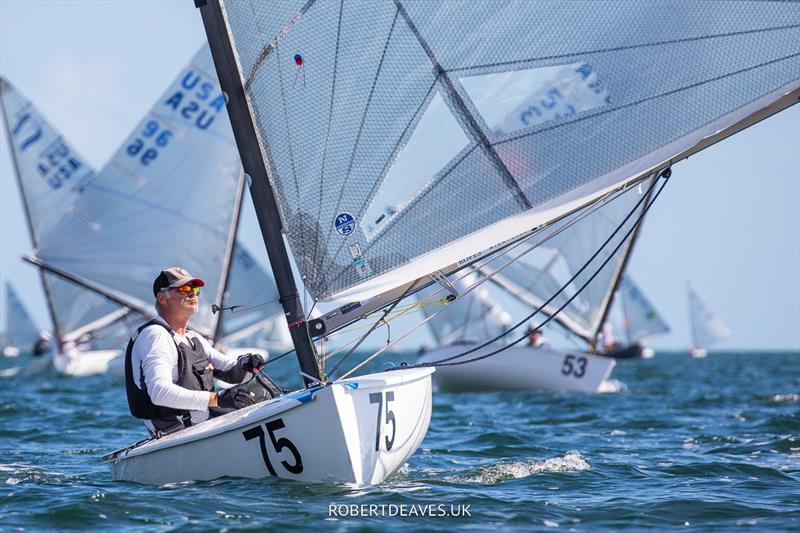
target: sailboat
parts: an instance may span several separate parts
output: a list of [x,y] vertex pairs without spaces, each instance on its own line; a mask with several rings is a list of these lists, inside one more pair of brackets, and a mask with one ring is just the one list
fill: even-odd
[[708,305],[697,293],[687,281],[687,290],[689,305],[689,314],[692,339],[692,343],[689,349],[689,353],[692,358],[703,358],[707,356],[707,348],[722,341],[731,336],[731,331],[718,315],[714,313]]
[[[444,367],[433,375],[439,390],[445,392],[494,391],[498,390],[595,392],[603,390],[615,364],[614,359],[592,354],[557,350],[545,342],[532,345],[521,345],[509,347],[496,356],[478,360],[468,364]],[[513,320],[493,299],[488,289],[480,284],[480,277],[475,271],[451,283],[460,295],[451,304],[444,298],[427,295],[421,297],[425,314],[433,318],[426,323],[440,347],[422,352],[418,362],[425,364],[441,360],[459,360],[458,355],[481,344],[483,340],[495,338],[511,326]],[[466,354],[463,358],[479,357],[504,346],[503,338],[476,351]],[[437,300],[448,307],[440,312],[441,305],[436,305]]]
[[[3,336],[2,352],[5,357],[17,357],[22,350],[34,352],[34,346],[41,337],[40,331],[11,284],[8,280],[5,285],[5,328]],[[42,355],[40,352],[35,355]]]
[[[535,390],[597,392],[611,390],[608,379],[615,365],[613,355],[594,353],[598,337],[613,300],[612,296],[627,263],[639,231],[632,217],[623,226],[626,232],[619,232],[620,221],[630,212],[642,215],[650,195],[644,187],[631,187],[596,204],[581,210],[538,233],[535,242],[521,244],[510,251],[478,267],[489,281],[528,308],[540,310],[542,318],[549,317],[566,332],[568,337],[587,346],[582,350],[558,350],[550,346],[513,346],[494,357],[478,360],[473,363],[443,368],[434,376],[441,390],[455,391],[478,390]],[[440,343],[442,348],[422,355],[421,361],[428,362],[454,357],[460,350]],[[497,349],[496,342],[479,348],[479,342],[472,342],[474,351],[464,354],[463,360],[478,357]],[[585,269],[586,260],[607,240],[606,246],[593,259],[594,268]],[[440,327],[439,323],[429,322],[432,327]],[[652,186],[652,179],[644,183]]]
[[622,278],[617,294],[619,298],[622,324],[627,347],[632,347],[642,358],[652,358],[655,354],[654,350],[645,344],[653,336],[669,333],[670,329],[668,325],[631,277],[627,275]]
[[[569,215],[649,179],[663,186],[672,164],[797,101],[800,90],[800,36],[786,27],[787,9],[800,16],[800,8],[746,3],[657,5],[644,2],[610,13],[602,4],[549,3],[546,9],[527,9],[524,4],[383,1],[254,3],[197,0],[209,41],[276,283],[306,388],[105,456],[116,479],[160,483],[225,476],[278,477],[318,482],[379,483],[403,464],[422,442],[430,420],[432,366],[397,366],[383,372],[356,375],[392,345],[354,363],[349,357],[362,340],[388,320],[401,301],[433,283],[447,287],[446,277],[521,242]],[[325,367],[317,343],[364,319],[372,323],[332,368]],[[559,106],[564,92],[580,92],[579,105]],[[314,301],[308,313],[303,309],[301,292]],[[746,59],[729,51],[737,44],[748,51]],[[295,261],[300,279],[292,273],[290,255]],[[315,307],[330,306],[311,319]]]
[[[192,88],[199,83],[200,91],[209,91],[190,66],[168,90],[161,102],[161,110],[157,105],[143,122],[144,133],[137,131],[126,141],[108,165],[97,176],[93,173],[78,187],[72,187],[72,197],[63,210],[67,220],[42,233],[36,255],[56,245],[59,262],[46,263],[37,255],[27,259],[42,268],[47,279],[53,279],[62,286],[79,287],[82,292],[103,300],[110,298],[116,301],[128,316],[125,324],[117,324],[114,347],[124,346],[131,330],[155,312],[146,305],[137,307],[117,294],[110,294],[94,285],[94,272],[105,263],[108,269],[103,275],[108,276],[118,264],[109,258],[107,239],[114,239],[123,232],[132,243],[158,242],[157,236],[151,228],[117,216],[123,212],[134,212],[156,224],[159,219],[168,222],[163,206],[151,202],[152,195],[177,193],[181,185],[170,176],[170,183],[159,182],[157,174],[146,172],[159,165],[151,162],[159,156],[155,148],[148,154],[138,168],[126,169],[132,154],[154,122],[152,118],[166,106],[177,107],[181,89]],[[265,349],[241,345],[248,337],[240,330],[245,329],[248,334],[263,337],[267,327],[271,332],[268,339],[274,339],[270,347],[285,348],[286,325],[275,326],[276,314],[280,314],[276,292],[267,274],[243,246],[237,242],[231,253],[229,245],[222,240],[218,246],[231,255],[222,299],[224,309],[213,317],[214,331],[210,325],[206,332],[209,337],[221,339],[230,350],[258,352],[267,357]],[[98,357],[98,352],[86,352],[74,349],[63,351],[55,361],[57,371],[73,375],[107,372],[122,375],[121,357],[115,363],[112,358],[121,354],[119,350],[109,351],[110,359]],[[163,130],[162,137],[155,139],[155,146],[166,150],[166,142],[175,150],[198,149],[194,137],[185,135],[179,130]],[[222,144],[207,152],[208,160],[216,152],[236,154],[231,147],[232,135],[228,133],[228,145]],[[161,171],[177,174],[188,171],[181,160],[170,168],[160,165]],[[232,189],[222,182],[222,189],[211,191],[212,182],[204,190],[212,196],[229,194]],[[211,63],[207,48],[198,53],[194,65],[204,66],[201,60]],[[96,256],[95,252],[104,247],[103,256],[88,265],[87,258]],[[188,114],[197,103],[186,101],[181,112]],[[188,263],[205,272],[193,262],[197,254],[188,249]],[[134,187],[125,190],[124,178],[137,181]],[[150,250],[150,259],[161,258],[159,249]],[[90,266],[86,274],[78,270],[74,265]],[[176,244],[173,248],[176,255],[185,249]],[[205,117],[200,125],[206,126],[214,120]],[[92,208],[97,214],[93,220],[87,214]],[[68,224],[78,219],[84,228]],[[55,311],[63,311],[57,300],[54,305]],[[201,238],[205,234],[202,229],[193,233]],[[153,215],[147,215],[147,207],[152,207]],[[204,214],[199,224],[210,218]],[[168,98],[172,98],[176,105],[170,105]],[[234,305],[225,307],[224,301]],[[58,265],[69,265],[62,270]]]
[[[30,237],[34,246],[38,246],[44,235],[58,225],[59,218],[68,210],[78,193],[79,186],[92,178],[93,172],[80,155],[25,97],[6,80],[0,78],[0,104],[25,213]],[[40,270],[41,280],[54,330],[55,344],[54,365],[64,373],[89,374],[106,369],[108,362],[121,353],[116,347],[118,336],[115,326],[130,312],[101,296]],[[76,344],[92,335],[91,345],[78,350]]]

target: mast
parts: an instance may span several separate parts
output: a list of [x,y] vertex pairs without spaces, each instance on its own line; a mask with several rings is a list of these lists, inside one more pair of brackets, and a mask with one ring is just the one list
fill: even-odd
[[[626,298],[621,298],[620,301],[622,309],[623,321],[623,327],[625,334],[626,344],[629,345],[631,344],[631,339],[629,323],[628,315],[628,311],[626,303]],[[623,278],[621,276],[620,280]]]
[[[619,266],[614,275],[613,282],[607,295],[605,305],[601,307],[603,311],[601,318],[598,324],[591,342],[591,353],[596,350],[597,339],[603,325],[607,319],[613,303],[616,292],[621,282],[622,276],[626,268],[636,241],[640,233],[641,228],[644,222],[644,216],[638,222],[635,228],[628,244],[624,249],[622,261],[619,264]],[[650,187],[642,207],[644,210],[650,204],[655,187]],[[656,175],[655,180],[661,179],[663,172]]]
[[262,157],[254,124],[248,111],[249,107],[238,70],[237,62],[229,38],[223,12],[218,0],[195,0],[195,6],[199,8],[222,89],[228,97],[228,112],[237,145],[245,172],[251,177],[250,190],[269,260],[302,374],[306,387],[321,380],[321,373],[297,287],[292,272],[288,254],[283,239],[281,219],[265,162]]
[[[22,200],[27,225],[31,241],[34,248],[38,248],[38,245],[34,231],[27,195],[23,186],[18,161],[14,147],[9,123],[8,122],[8,113],[0,97],[0,106],[3,110],[3,121],[10,151],[14,167],[17,184]],[[38,270],[52,324],[53,324],[54,334],[58,340],[61,336],[61,329],[58,322],[49,286],[47,282],[44,270],[40,268]],[[6,87],[11,87],[3,78],[0,78],[0,96]]]
[[693,296],[693,291],[690,283],[687,279],[687,292],[689,308],[689,314],[691,334],[691,347],[699,348],[697,341],[696,320],[694,314],[694,306],[692,302]]
[[245,178],[244,171],[240,172],[237,188],[237,193],[235,198],[234,215],[229,232],[228,245],[225,256],[225,264],[222,271],[222,282],[216,300],[220,302],[220,308],[211,341],[215,344],[221,330],[224,311],[224,297],[228,287],[232,265],[234,260],[233,256],[236,245],[236,241],[238,233],[244,189]]

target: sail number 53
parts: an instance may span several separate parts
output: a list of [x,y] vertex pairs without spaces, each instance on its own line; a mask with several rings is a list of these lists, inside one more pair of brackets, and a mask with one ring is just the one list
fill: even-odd
[[383,413],[383,407],[385,404],[385,424],[391,424],[392,428],[391,433],[391,438],[385,436],[385,447],[387,451],[391,451],[396,435],[396,420],[394,412],[390,408],[389,403],[394,400],[394,391],[387,391],[384,393],[378,392],[369,394],[369,400],[371,404],[378,404],[375,445],[375,451],[380,451],[380,438],[382,425],[381,421]]
[[[280,430],[285,428],[285,424],[280,417],[265,424],[272,446],[276,453],[280,453],[283,449],[288,449],[293,456],[294,462],[292,463],[282,459],[281,464],[289,473],[297,475],[303,472],[303,463],[299,452],[296,446],[286,437],[276,437],[275,433]],[[260,425],[241,432],[247,441],[258,438],[263,460],[269,472],[273,476],[278,476],[271,462],[267,448],[265,435],[263,427]]]
[[565,356],[561,369],[561,373],[566,376],[572,375],[578,379],[582,378],[585,374],[587,363],[586,357],[577,357],[571,354]]

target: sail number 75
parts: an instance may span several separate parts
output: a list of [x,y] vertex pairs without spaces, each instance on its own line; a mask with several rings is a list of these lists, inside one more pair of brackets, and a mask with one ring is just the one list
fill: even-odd
[[[294,464],[282,459],[281,464],[289,473],[297,475],[303,472],[303,466],[300,454],[296,446],[288,438],[284,437],[276,438],[275,434],[277,431],[285,428],[285,424],[280,417],[265,424],[273,448],[277,454],[287,448],[293,456]],[[278,476],[269,457],[266,445],[265,433],[263,427],[260,425],[241,432],[247,441],[258,438],[263,460],[269,472],[273,476]]]
[[371,404],[378,403],[378,409],[376,427],[375,452],[380,450],[381,421],[383,412],[383,407],[385,404],[385,424],[391,424],[392,428],[391,439],[387,436],[385,438],[385,447],[387,451],[391,451],[396,435],[396,420],[394,412],[390,408],[389,403],[394,400],[394,391],[386,391],[384,400],[384,393],[378,392],[369,394],[369,400]]

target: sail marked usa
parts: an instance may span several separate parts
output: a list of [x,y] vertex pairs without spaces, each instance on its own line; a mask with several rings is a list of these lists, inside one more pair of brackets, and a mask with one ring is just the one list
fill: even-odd
[[205,77],[194,69],[189,68],[180,80],[180,89],[167,99],[165,104],[180,113],[182,117],[191,121],[194,117],[195,126],[201,129],[208,129],[218,114],[225,106],[224,94],[216,88],[216,84],[210,79]]

